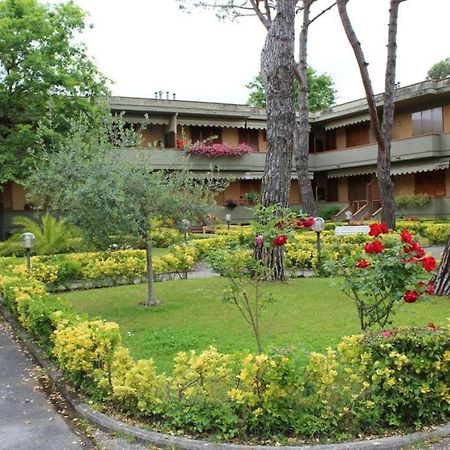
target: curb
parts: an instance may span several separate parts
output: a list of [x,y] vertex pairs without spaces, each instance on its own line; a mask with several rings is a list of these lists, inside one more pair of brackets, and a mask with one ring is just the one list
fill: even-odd
[[47,357],[39,347],[31,341],[28,334],[4,306],[0,304],[0,313],[12,327],[15,334],[40,366],[44,368],[55,386],[60,392],[72,409],[80,416],[104,431],[129,435],[141,442],[163,448],[171,449],[176,448],[187,450],[300,450],[368,450],[372,449],[385,450],[401,450],[412,444],[433,439],[450,437],[450,423],[440,426],[429,432],[417,432],[402,436],[393,436],[379,439],[322,445],[290,446],[283,446],[243,445],[223,443],[216,443],[174,436],[145,430],[122,422],[102,413],[93,410],[85,403],[81,402],[77,396],[68,391],[65,385],[63,375]]

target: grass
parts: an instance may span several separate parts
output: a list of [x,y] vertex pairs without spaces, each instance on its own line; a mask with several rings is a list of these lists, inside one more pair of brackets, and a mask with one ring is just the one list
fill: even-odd
[[[74,292],[63,294],[79,313],[86,313],[92,318],[101,318],[119,323],[122,331],[124,343],[136,358],[154,358],[160,370],[170,371],[174,354],[180,351],[195,350],[200,351],[213,344],[222,352],[243,351],[256,351],[255,340],[250,329],[234,306],[221,302],[222,293],[229,283],[223,278],[168,281],[156,284],[156,294],[163,304],[154,308],[145,308],[138,303],[145,299],[146,285],[118,287]],[[293,280],[283,283],[269,284],[267,290],[273,294],[276,300],[264,310],[263,339],[266,351],[277,347],[296,346],[305,358],[310,351],[320,351],[339,342],[343,336],[359,332],[356,310],[352,302],[339,290],[339,280],[333,279],[306,278]],[[403,306],[398,314],[393,317],[393,326],[425,326],[430,322],[443,325],[450,316],[450,298],[436,298]]]

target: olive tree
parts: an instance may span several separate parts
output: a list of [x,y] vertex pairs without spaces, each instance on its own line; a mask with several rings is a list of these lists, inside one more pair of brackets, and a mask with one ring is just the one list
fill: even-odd
[[41,152],[32,175],[27,179],[26,186],[35,202],[46,208],[56,210],[81,229],[87,239],[104,248],[109,244],[139,236],[146,249],[148,293],[145,305],[150,306],[158,304],[153,291],[151,220],[161,216],[179,220],[183,218],[195,219],[206,212],[208,207],[213,204],[217,184],[211,179],[200,180],[193,177],[186,162],[175,170],[157,170],[152,167],[151,150],[137,150],[139,136],[125,127],[120,119],[109,120],[96,131],[91,131],[85,121],[75,123],[69,136],[54,148],[46,148]]

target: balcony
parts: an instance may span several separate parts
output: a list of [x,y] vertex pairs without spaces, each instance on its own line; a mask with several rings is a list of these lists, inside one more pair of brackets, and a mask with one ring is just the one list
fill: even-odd
[[[433,158],[446,156],[450,156],[450,134],[444,134],[442,135],[428,135],[402,139],[392,141],[391,152],[391,158],[392,162],[401,161],[408,161],[426,158]],[[337,150],[327,151],[320,153],[310,154],[310,169],[314,171],[323,171],[365,166],[372,166],[377,164],[377,144],[367,145]]]

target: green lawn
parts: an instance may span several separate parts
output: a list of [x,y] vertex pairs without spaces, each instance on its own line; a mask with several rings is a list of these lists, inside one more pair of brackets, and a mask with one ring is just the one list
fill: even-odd
[[[154,308],[145,308],[138,303],[145,298],[146,285],[116,287],[73,292],[64,295],[80,313],[86,313],[92,318],[102,318],[120,323],[125,344],[136,358],[153,358],[161,370],[170,370],[173,356],[178,352],[192,349],[201,350],[212,344],[225,353],[237,350],[256,351],[256,346],[251,331],[234,307],[221,301],[221,295],[228,282],[222,278],[168,281],[156,284],[156,294],[163,304]],[[293,280],[285,283],[269,284],[268,289],[273,293],[275,300],[264,313],[263,335],[266,350],[275,347],[293,345],[305,352],[320,351],[340,341],[343,336],[359,332],[356,310],[352,302],[339,291],[339,280],[331,279],[306,278]],[[394,318],[394,325],[414,325],[425,326],[430,322],[443,325],[450,316],[450,298],[435,298],[403,306],[401,310]]]

